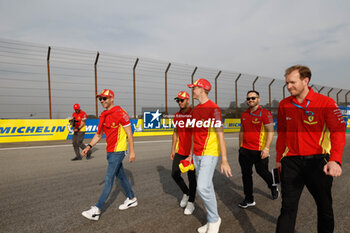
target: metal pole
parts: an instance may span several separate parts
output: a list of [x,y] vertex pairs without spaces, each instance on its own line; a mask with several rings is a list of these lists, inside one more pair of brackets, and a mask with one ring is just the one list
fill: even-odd
[[283,87],[283,100],[285,97],[285,88],[287,85],[286,83]]
[[319,94],[325,87],[324,86],[322,87],[321,88],[318,92]]
[[328,98],[329,97],[330,93],[333,89],[332,87],[327,94]]
[[51,89],[50,72],[50,58],[51,48],[50,46],[48,47],[47,62],[48,78],[48,86],[49,102],[49,111],[50,119],[52,119],[52,110],[51,93]]
[[255,89],[255,84],[259,77],[258,75],[253,82],[252,86],[253,88],[254,91]]
[[271,100],[271,86],[275,80],[274,78],[270,83],[269,86],[269,102],[270,112],[272,107]]
[[168,111],[167,98],[167,74],[169,69],[171,65],[171,63],[169,63],[165,71],[165,111],[166,115],[168,115]]
[[139,59],[140,58],[137,58],[134,65],[133,70],[133,94],[134,102],[133,100],[134,104],[134,119],[137,119],[136,114],[136,67],[138,63]]
[[215,102],[217,105],[217,80],[220,75],[222,71],[219,71],[215,78]]
[[343,90],[342,88],[339,92],[338,91],[336,95],[337,103],[339,106],[339,95]]
[[241,73],[240,73],[235,80],[235,94],[236,108],[236,118],[238,118],[238,96],[237,89],[238,91],[237,84],[237,83],[240,77],[241,77]]
[[[94,67],[95,81],[95,98],[97,95],[97,87],[98,89],[97,84],[97,65],[99,57],[99,53],[98,51],[95,59]],[[98,101],[96,97],[95,99],[95,103],[96,113],[96,117],[98,117]]]
[[348,91],[345,96],[345,103],[347,108],[348,104],[348,100],[347,97],[349,93],[350,95],[350,91]]
[[[197,68],[196,66],[191,76],[191,82],[193,85],[194,81],[194,75],[197,70]],[[193,87],[192,90],[192,109],[194,106],[193,91]]]

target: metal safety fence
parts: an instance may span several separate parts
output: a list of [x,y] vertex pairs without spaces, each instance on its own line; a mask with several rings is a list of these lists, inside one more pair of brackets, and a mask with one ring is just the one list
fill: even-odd
[[[165,114],[173,114],[179,109],[174,99],[178,92],[184,90],[191,94],[187,85],[199,78],[206,78],[213,86],[208,96],[219,105],[223,112],[223,117],[238,118],[241,112],[247,108],[245,100],[247,91],[256,90],[260,92],[262,105],[272,111],[273,115],[276,115],[279,101],[289,95],[281,71],[281,77],[272,78],[217,69],[131,56],[118,55],[105,52],[99,52],[51,46],[10,40],[0,39],[0,119],[61,119],[70,116],[73,111],[72,104],[79,103],[82,109],[92,118],[97,117],[103,109],[95,97],[101,90],[107,88],[113,90],[116,96],[116,104],[122,106],[129,114],[131,118],[141,118],[144,111],[158,109]],[[311,84],[315,91],[331,97],[341,106],[347,106],[350,90]],[[193,98],[191,103],[196,104]]]

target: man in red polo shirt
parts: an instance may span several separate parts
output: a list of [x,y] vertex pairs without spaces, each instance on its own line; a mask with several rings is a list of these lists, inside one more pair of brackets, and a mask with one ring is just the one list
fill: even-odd
[[[80,152],[80,147],[83,151],[86,147],[86,146],[83,142],[85,134],[86,128],[86,127],[85,123],[87,118],[87,114],[83,111],[80,109],[80,105],[78,104],[74,104],[73,108],[75,112],[72,114],[72,118],[71,123],[72,121],[72,127],[74,131],[72,140],[73,146],[76,156],[76,157],[72,159],[72,161],[76,161],[82,159]],[[91,151],[89,151],[86,158],[89,159],[91,158]]]
[[266,109],[259,105],[260,101],[259,92],[252,90],[247,92],[247,104],[249,107],[241,116],[241,125],[239,137],[239,143],[240,147],[239,152],[239,162],[241,167],[243,186],[245,198],[242,202],[237,205],[242,208],[246,208],[250,206],[254,206],[255,204],[253,193],[253,185],[252,170],[254,164],[255,166],[256,172],[262,177],[267,184],[270,191],[271,189],[272,199],[278,199],[279,193],[276,185],[273,185],[273,181],[271,171],[270,173],[268,167],[270,152],[270,147],[274,134],[273,121],[272,114]]
[[334,231],[334,221],[331,190],[333,178],[341,175],[342,171],[341,167],[343,150],[345,145],[345,123],[341,113],[335,101],[331,98],[314,92],[312,88],[308,87],[311,77],[311,71],[307,66],[296,65],[287,69],[285,73],[285,78],[288,90],[291,96],[284,99],[280,102],[278,111],[277,126],[278,137],[276,144],[276,167],[281,168],[281,180],[282,206],[280,215],[278,219],[276,233],[294,233],[299,199],[305,185],[313,197],[317,206],[318,223],[317,225],[318,233],[330,233]]
[[83,216],[91,220],[98,220],[101,212],[113,186],[114,177],[117,177],[125,191],[127,198],[124,203],[119,206],[119,210],[125,210],[131,207],[136,207],[138,204],[127,176],[124,170],[122,162],[126,154],[127,149],[127,141],[129,145],[129,161],[132,162],[135,160],[134,144],[132,131],[131,129],[131,125],[128,114],[119,106],[114,106],[114,94],[110,89],[105,89],[98,95],[97,95],[102,105],[106,110],[102,112],[99,121],[98,130],[88,146],[83,150],[82,155],[85,156],[93,146],[95,146],[101,139],[104,133],[106,136],[107,147],[106,145],[108,166],[105,178],[105,185],[99,200],[96,206],[92,206],[90,210],[82,212]]
[[193,98],[198,100],[199,104],[193,109],[190,127],[193,127],[193,161],[195,166],[197,178],[197,192],[202,199],[206,210],[207,210],[207,223],[196,230],[200,233],[215,233],[219,232],[219,228],[221,223],[221,219],[218,213],[217,204],[213,182],[213,177],[218,159],[221,153],[221,172],[226,174],[227,177],[232,176],[231,169],[227,160],[227,152],[222,123],[222,117],[220,108],[213,102],[209,99],[208,94],[212,87],[207,79],[199,79],[192,84],[188,84],[188,87],[193,88]]
[[172,140],[172,145],[171,152],[170,156],[173,161],[172,168],[172,177],[183,192],[183,197],[179,205],[183,208],[185,207],[184,214],[187,215],[191,215],[195,209],[194,204],[196,192],[196,182],[195,171],[191,170],[187,172],[189,183],[189,188],[186,184],[181,176],[181,172],[179,166],[181,160],[187,160],[192,163],[191,147],[192,143],[192,129],[186,127],[187,119],[191,119],[192,109],[189,104],[190,97],[188,93],[184,91],[180,91],[175,99],[178,104],[180,108],[180,111],[176,113],[173,121],[174,123],[174,130]]

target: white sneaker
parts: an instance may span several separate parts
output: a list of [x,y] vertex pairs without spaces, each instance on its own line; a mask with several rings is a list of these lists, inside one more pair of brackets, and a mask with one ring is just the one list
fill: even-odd
[[207,233],[217,233],[219,232],[219,228],[221,224],[221,219],[219,216],[219,220],[217,222],[213,223],[209,223],[208,225],[208,229]]
[[208,229],[208,223],[198,228],[197,231],[199,233],[206,233]]
[[194,204],[193,202],[187,202],[186,209],[185,207],[184,214],[187,215],[191,215],[195,209]]
[[182,208],[186,207],[189,197],[188,195],[184,194],[180,203],[180,207],[182,207]]
[[91,220],[95,220],[95,221],[99,220],[100,214],[101,212],[98,207],[94,206],[91,206],[90,210],[89,210],[82,212],[82,215],[87,218]]
[[138,204],[136,197],[135,198],[130,200],[128,197],[124,202],[124,203],[119,206],[119,210],[125,210],[132,207],[136,207]]

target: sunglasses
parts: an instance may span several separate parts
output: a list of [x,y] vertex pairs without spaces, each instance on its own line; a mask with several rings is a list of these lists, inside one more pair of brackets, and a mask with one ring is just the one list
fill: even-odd
[[176,99],[176,102],[179,103],[179,102],[183,103],[184,101],[184,99]]
[[107,97],[99,97],[99,101],[103,101],[102,100],[106,101],[107,99]]
[[252,100],[254,100],[258,98],[259,97],[247,97],[246,99],[247,101]]

